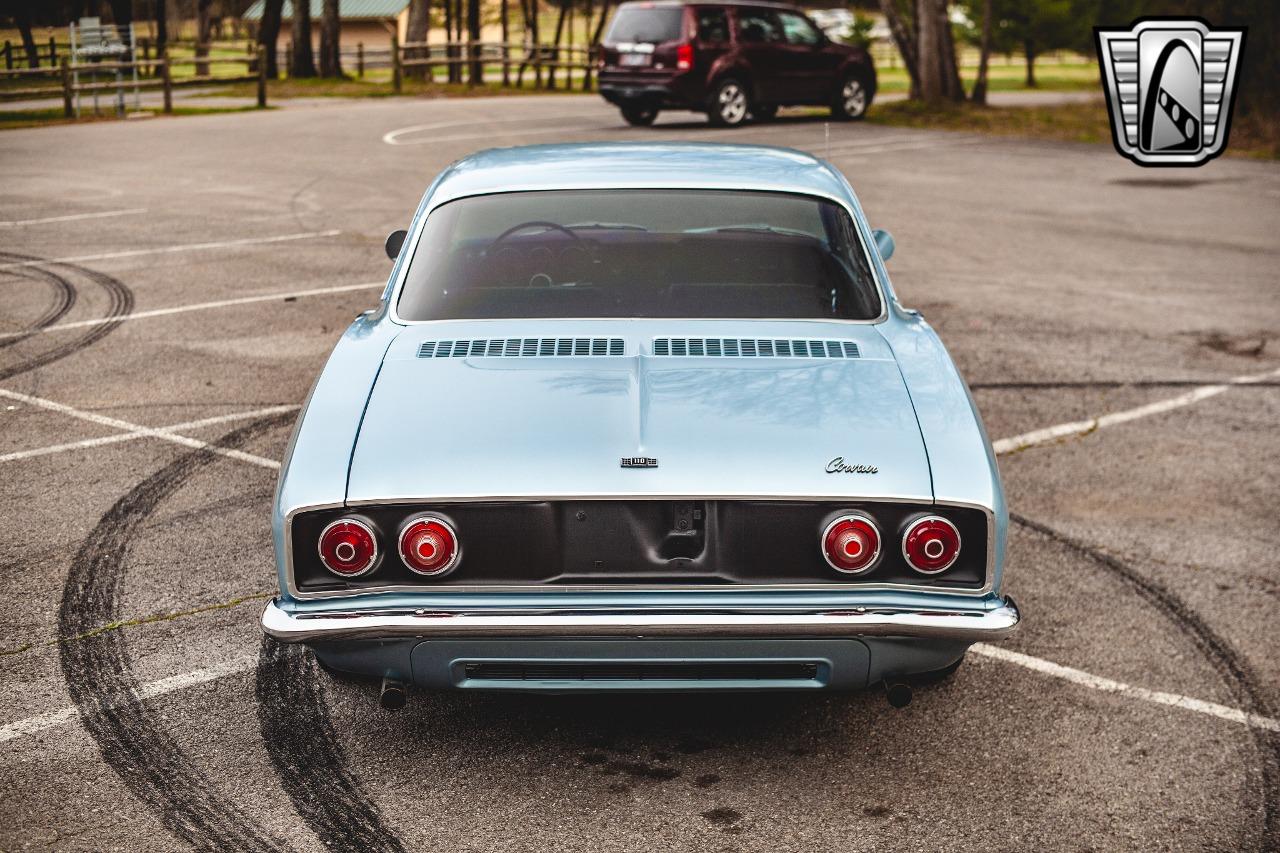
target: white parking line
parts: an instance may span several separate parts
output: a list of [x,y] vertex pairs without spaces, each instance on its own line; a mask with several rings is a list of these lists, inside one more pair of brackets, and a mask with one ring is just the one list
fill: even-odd
[[1232,378],[1221,384],[1206,385],[1180,395],[1141,406],[1080,421],[1065,423],[998,440],[992,444],[997,455],[1009,454],[1039,445],[1087,435],[1100,429],[1180,408],[1223,393],[1235,386],[1266,381],[1280,376],[1280,369],[1264,373],[1245,375]]
[[0,397],[53,411],[103,426],[142,436],[156,438],[191,448],[208,451],[233,459],[273,470],[279,470],[280,462],[237,450],[221,447],[159,428],[148,427],[82,410],[49,400],[0,388]]
[[975,653],[1100,691],[1121,694],[1147,702],[1175,707],[1208,715],[1239,724],[1274,732],[1280,732],[1280,720],[1242,711],[1238,709],[1177,694],[1145,689],[1031,656],[979,642],[969,648]]
[[229,299],[135,312],[122,316],[90,319],[57,324],[37,329],[18,332],[0,333],[0,340],[28,336],[34,333],[46,333],[78,328],[163,316],[195,311],[237,306],[262,302],[290,300],[299,298],[385,287],[387,282],[368,282],[359,284],[347,285],[288,292],[281,292]]
[[[257,659],[250,655],[241,655],[209,667],[178,675],[172,676],[143,684],[136,694],[139,699],[147,699],[184,689],[252,669]],[[0,743],[47,730],[71,721],[77,716],[77,709],[72,706],[34,716],[0,727]]]
[[[74,450],[90,448],[127,441],[139,438],[150,437],[153,433],[149,431],[120,432],[112,435],[21,451],[0,455],[0,463],[22,460]],[[238,412],[175,424],[167,427],[157,428],[156,432],[172,434],[238,420],[251,419],[285,412],[298,410],[301,406],[289,404],[242,412]]]
[[[404,127],[389,131],[381,137],[383,143],[394,146],[429,144],[441,141],[453,141],[491,137],[503,132],[491,127],[495,125],[522,124],[527,126],[530,121],[528,117],[489,120],[482,123],[484,129],[473,133],[442,137],[437,135],[402,142],[400,137],[412,134],[463,127],[468,128],[476,128],[478,124],[475,120],[452,120],[435,122]],[[567,127],[562,124],[556,127],[520,131],[521,135],[533,133],[550,133],[589,129],[599,129],[598,124],[579,128]],[[547,117],[539,117],[539,121],[576,119],[599,116],[598,111],[587,112]]]
[[17,227],[42,224],[105,218],[139,214],[147,212],[147,208],[128,209],[74,214],[23,220],[0,221],[0,227]]
[[317,232],[307,232],[267,237],[244,238],[235,240],[207,242],[141,249],[33,260],[0,264],[0,270],[20,268],[56,263],[74,263],[161,254],[267,244],[335,236],[342,232],[338,230],[328,230]]
[[[980,643],[971,647],[977,654],[1023,667],[1091,689],[1115,694],[1140,701],[1172,707],[1267,731],[1280,731],[1280,720],[1183,695],[1141,688],[1035,657]],[[1035,431],[994,442],[997,452],[1005,453],[1091,432],[1097,429],[1175,409],[1219,394],[1237,385],[1253,383],[1280,376],[1279,370],[1237,377],[1224,383],[1211,385],[1166,400],[1092,419]],[[183,443],[190,442],[223,455],[278,469],[279,463],[259,457],[241,458],[249,455],[214,447],[202,442],[78,410],[48,401],[0,389],[0,395],[110,426]],[[174,676],[145,684],[139,694],[145,697],[160,695],[251,669],[254,665],[254,658],[244,656],[221,665]],[[0,743],[60,725],[75,718],[75,708],[64,708],[10,723],[0,728]]]

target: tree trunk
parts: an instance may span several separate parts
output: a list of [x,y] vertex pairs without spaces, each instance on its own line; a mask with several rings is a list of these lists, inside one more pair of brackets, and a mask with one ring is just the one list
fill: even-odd
[[342,78],[343,74],[341,65],[340,42],[341,24],[339,0],[324,0],[322,12],[320,50],[320,73],[323,78]]
[[[195,55],[197,59],[207,58],[209,54],[209,44],[212,38],[211,25],[211,10],[212,0],[197,0],[197,27]],[[196,76],[209,76],[210,72],[209,62],[197,62],[195,70]]]
[[983,18],[982,25],[979,66],[971,97],[974,103],[983,106],[987,105],[987,90],[988,68],[992,37],[992,0],[983,0],[982,12]]
[[[427,41],[429,36],[430,10],[430,0],[411,0],[405,35],[405,43],[423,43]],[[410,66],[405,69],[404,73],[407,78],[417,80],[425,80],[428,76],[428,68],[420,66]],[[428,50],[423,48],[406,49],[406,59],[424,59],[428,57]]]
[[1026,73],[1025,78],[1025,85],[1029,88],[1036,88],[1037,84],[1034,71],[1034,64],[1036,55],[1034,46],[1029,40],[1024,43]]
[[483,69],[478,46],[481,34],[480,9],[480,0],[467,0],[467,55],[470,60],[468,64],[469,70],[468,81],[471,86],[481,85],[483,81]]
[[295,0],[292,4],[293,15],[292,26],[292,38],[293,46],[290,76],[296,78],[313,78],[317,76],[312,45],[310,7],[309,0]]
[[604,26],[608,19],[610,8],[610,0],[603,0],[600,12],[600,17],[598,20],[591,39],[591,46],[598,46],[600,43]]
[[508,62],[509,56],[509,9],[508,0],[500,0],[500,36],[502,44],[500,51],[502,59],[502,85],[506,88],[510,83],[509,66]]
[[959,72],[958,63],[952,29],[947,10],[947,0],[937,0],[938,23],[940,38],[939,50],[942,63],[944,95],[953,102],[964,102],[965,95]]
[[522,85],[524,73],[528,65],[529,48],[532,43],[531,16],[529,9],[529,0],[520,0],[520,5],[522,28],[522,43],[526,48],[524,57],[518,67],[515,86],[519,89]]
[[156,24],[156,57],[158,58],[164,55],[167,45],[167,0],[155,0],[154,5],[154,13]]
[[[130,42],[129,35],[133,19],[132,12],[132,0],[109,0],[113,23],[122,42],[127,48]],[[129,62],[133,60],[132,53],[126,52],[119,56],[121,61]]]
[[909,95],[910,99],[918,99],[920,94],[918,58],[915,41],[915,35],[909,25],[901,16],[893,0],[879,0],[880,8],[885,17],[895,44],[902,58],[910,80]]
[[[553,62],[558,62],[559,58],[559,48],[563,34],[563,30],[567,11],[570,0],[560,0],[560,9],[557,21],[553,45],[555,49],[552,52],[552,58]],[[554,63],[548,72],[547,81],[547,89],[555,89],[555,78],[557,70]]]
[[30,9],[27,2],[16,2],[12,7],[16,24],[19,30],[21,39],[29,67],[34,69],[39,67],[39,54],[32,34]]
[[938,29],[938,18],[934,11],[933,0],[916,0],[916,20],[918,53],[919,97],[927,103],[936,104],[944,99],[943,67],[940,47],[941,35]]
[[[262,16],[258,29],[257,42],[264,47],[266,58],[266,74],[271,79],[279,79],[279,68],[277,55],[279,34],[281,29],[283,0],[265,0]],[[166,0],[158,0],[161,4]]]

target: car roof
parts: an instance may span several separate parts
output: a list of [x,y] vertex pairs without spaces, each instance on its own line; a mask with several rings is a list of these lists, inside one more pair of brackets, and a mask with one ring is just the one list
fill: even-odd
[[845,181],[832,167],[808,153],[788,148],[746,144],[704,143],[593,142],[589,143],[539,145],[483,150],[456,162],[441,174],[429,192],[429,208],[460,197],[515,191],[587,189],[727,189],[807,193],[833,199],[857,207]]

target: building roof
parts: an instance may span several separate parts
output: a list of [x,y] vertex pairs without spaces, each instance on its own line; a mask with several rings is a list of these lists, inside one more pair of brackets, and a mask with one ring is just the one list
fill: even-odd
[[[397,17],[409,4],[409,0],[342,0],[340,7],[341,20],[360,19],[380,19]],[[241,16],[243,20],[259,21],[262,17],[265,0],[256,0]],[[310,0],[310,13],[312,19],[319,20],[323,10],[323,0]],[[293,11],[291,0],[283,0],[282,19],[292,19]]]
[[806,193],[855,204],[842,178],[828,165],[809,154],[791,149],[754,145],[711,143],[593,143],[541,145],[480,151],[453,164],[439,178],[431,195],[430,207],[461,197],[498,192],[561,189],[677,188],[734,189]]

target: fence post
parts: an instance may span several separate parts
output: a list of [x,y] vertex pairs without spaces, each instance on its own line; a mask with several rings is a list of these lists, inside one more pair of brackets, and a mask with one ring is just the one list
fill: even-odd
[[286,76],[291,77],[292,73],[293,42],[291,40],[286,43],[285,56],[285,62]]
[[73,102],[72,79],[69,63],[67,57],[63,57],[60,63],[60,70],[63,93],[64,109],[64,116],[71,119],[73,115]]
[[55,36],[50,36],[49,41],[49,48],[50,64],[54,65],[58,64],[56,41]]
[[3,49],[5,57],[6,70],[12,70],[13,65],[12,56],[12,46],[9,40],[5,40]]
[[398,33],[392,33],[391,39],[392,76],[393,90],[398,95],[402,90],[402,60],[400,51]]
[[172,83],[171,70],[168,57],[167,52],[158,59],[161,63],[163,98],[163,112],[166,114],[172,114]]
[[257,106],[261,109],[267,107],[267,77],[265,55],[265,46],[259,44],[256,49],[257,77]]
[[357,42],[357,76],[362,79],[365,74],[365,68],[364,47],[362,42]]

